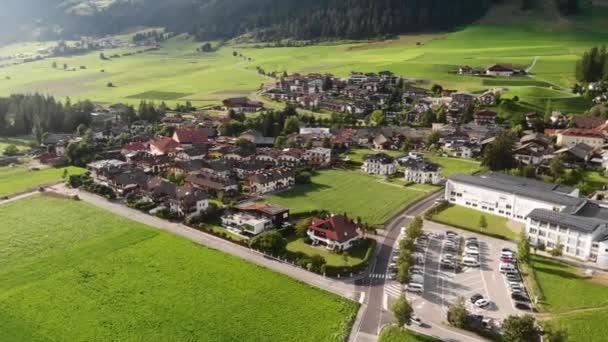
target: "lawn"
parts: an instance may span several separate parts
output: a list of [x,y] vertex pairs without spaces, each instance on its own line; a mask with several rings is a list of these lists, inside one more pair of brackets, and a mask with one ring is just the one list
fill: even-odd
[[456,173],[472,174],[480,170],[481,166],[479,162],[472,160],[455,158],[435,156],[436,155],[427,155],[428,159],[433,162],[440,165],[443,168],[442,173],[444,177],[448,177]]
[[81,174],[85,172],[85,170],[77,167],[57,168],[53,168],[43,169],[39,171],[29,171],[27,166],[20,166],[15,168],[5,167],[0,168],[0,197],[23,192],[36,188],[41,185],[57,182],[61,181],[65,170],[67,170],[69,174]]
[[[300,252],[310,256],[318,254],[324,257],[328,265],[333,266],[351,266],[356,265],[362,262],[370,246],[369,240],[367,240],[349,249],[341,254],[339,254],[329,251],[323,246],[318,246],[314,247],[305,243],[303,238],[296,238],[289,242],[286,249],[291,252]],[[343,255],[347,255],[346,263]]]
[[[444,224],[460,228],[477,232],[483,234],[493,235],[507,239],[512,240],[516,239],[516,233],[507,226],[507,219],[472,209],[461,206],[453,205],[449,205],[447,208],[431,216],[433,220]],[[478,225],[481,216],[485,216],[487,223],[487,229],[481,229]]]
[[606,323],[606,317],[608,317],[608,308],[598,310],[569,314],[560,315],[550,320],[550,323],[566,331],[569,341],[603,342],[606,341],[606,336],[608,336],[608,326]]
[[601,190],[608,185],[608,178],[603,176],[600,172],[596,171],[585,171],[583,175],[583,181],[587,183],[595,190]]
[[359,305],[231,256],[198,245],[186,240],[114,215],[82,202],[36,196],[0,207],[0,311],[0,330],[5,341],[85,341],[102,340],[149,341],[344,341],[350,330],[350,325]]
[[581,275],[581,270],[576,268],[547,258],[534,256],[533,261],[533,266],[536,272],[536,276],[538,284],[544,296],[543,309],[550,312],[561,312],[574,309],[603,306],[608,306],[608,287],[591,281]]
[[0,159],[1,157],[2,159],[4,150],[10,145],[14,145],[21,151],[26,151],[30,149],[29,143],[32,141],[26,138],[14,138],[0,137]]
[[413,331],[401,329],[395,326],[389,326],[383,330],[377,342],[437,342],[440,341],[430,336],[426,336],[413,332]]
[[299,185],[293,189],[266,198],[267,202],[284,206],[290,209],[292,214],[304,213],[316,210],[325,210],[341,214],[346,212],[350,217],[361,217],[364,222],[376,225],[383,224],[407,205],[425,196],[424,192],[408,190],[400,186],[383,183],[376,177],[370,176],[357,171],[335,170],[326,170],[313,177],[311,184]]

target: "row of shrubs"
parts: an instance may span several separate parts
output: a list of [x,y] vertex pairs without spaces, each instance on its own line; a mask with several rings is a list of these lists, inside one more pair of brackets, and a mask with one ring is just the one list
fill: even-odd
[[82,175],[70,175],[67,181],[68,185],[73,188],[81,188],[89,192],[97,194],[104,197],[109,200],[113,200],[116,199],[116,195],[112,188],[101,184],[95,183],[88,172]]

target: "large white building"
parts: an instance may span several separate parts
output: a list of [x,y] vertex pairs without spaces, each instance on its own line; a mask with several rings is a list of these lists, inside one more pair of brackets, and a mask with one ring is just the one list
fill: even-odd
[[423,159],[408,159],[400,164],[405,167],[404,172],[404,180],[407,182],[412,182],[422,184],[441,184],[444,179],[441,173],[442,169],[439,165],[429,162]]
[[445,189],[445,199],[451,203],[468,207],[525,223],[526,216],[534,209],[545,209],[560,212],[567,208],[578,207],[584,204],[585,200],[579,197],[579,192],[576,188],[542,182],[537,180],[491,172],[478,176],[455,174],[448,179]]
[[532,244],[543,244],[552,250],[559,242],[564,246],[563,253],[564,255],[595,263],[597,267],[608,269],[608,206],[579,197],[579,190],[571,187],[547,183],[536,180],[496,173],[488,173],[480,176],[456,174],[449,178],[445,190],[445,199],[451,203],[467,207],[511,219],[526,224],[526,231]]
[[364,162],[362,167],[362,171],[369,174],[380,175],[391,175],[397,172],[397,164],[394,158],[387,155],[383,153],[378,153],[380,154],[369,155],[364,158]]
[[597,203],[586,201],[583,206],[572,211],[556,212],[544,209],[535,209],[527,217],[526,229],[530,242],[534,245],[543,244],[550,249],[555,248],[558,243],[562,243],[564,255],[595,263],[599,268],[608,269],[608,207],[604,207]]

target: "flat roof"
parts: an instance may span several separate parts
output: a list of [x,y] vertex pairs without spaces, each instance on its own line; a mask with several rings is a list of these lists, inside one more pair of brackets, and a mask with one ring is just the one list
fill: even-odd
[[448,178],[451,181],[458,182],[476,186],[519,195],[521,196],[546,202],[576,208],[585,202],[585,199],[568,195],[577,189],[573,187],[558,185],[527,178],[513,176],[494,172],[490,172],[482,175],[476,176],[461,174],[455,174]]

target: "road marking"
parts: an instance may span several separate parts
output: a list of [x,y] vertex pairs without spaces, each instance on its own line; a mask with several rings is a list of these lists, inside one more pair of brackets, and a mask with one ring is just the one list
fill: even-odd
[[385,293],[383,296],[383,308],[386,312],[388,309],[388,297]]
[[365,292],[362,291],[360,294],[360,296],[359,303],[362,304],[364,303],[365,297]]

